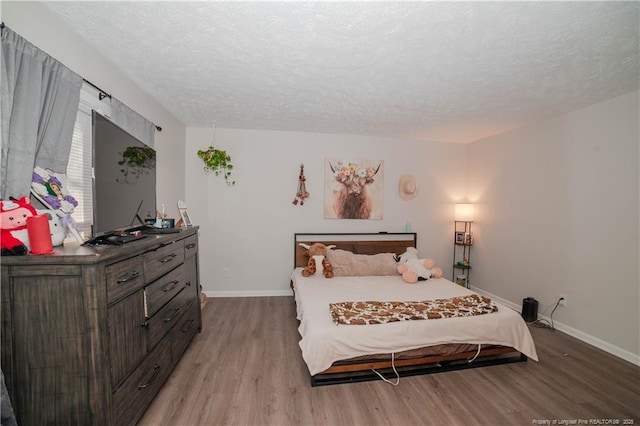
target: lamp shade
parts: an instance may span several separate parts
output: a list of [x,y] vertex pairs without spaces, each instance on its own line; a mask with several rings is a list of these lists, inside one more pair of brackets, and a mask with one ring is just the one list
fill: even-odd
[[474,204],[455,204],[455,221],[466,222],[472,222],[474,214]]

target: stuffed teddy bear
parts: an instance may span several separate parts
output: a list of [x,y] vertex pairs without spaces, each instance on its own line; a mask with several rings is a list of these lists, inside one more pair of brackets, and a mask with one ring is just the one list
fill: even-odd
[[36,209],[31,205],[29,198],[25,196],[18,200],[14,199],[0,201],[0,255],[24,255],[28,253],[29,249],[29,241],[27,227],[27,218],[37,215]]
[[421,259],[418,258],[417,249],[409,247],[406,252],[401,255],[399,260],[398,271],[402,276],[403,280],[408,283],[415,283],[420,280],[427,280],[433,278],[439,278],[442,276],[442,272],[441,268],[435,266],[435,262],[431,258]]
[[[311,245],[308,245],[304,243],[298,243],[303,247],[307,249],[309,256],[309,260],[306,268],[302,272],[302,274],[305,278],[315,274],[321,274],[325,276],[325,278],[332,278],[334,275],[332,266],[326,257],[328,250],[335,247],[334,245],[326,246],[320,243],[315,243]],[[323,265],[321,270],[318,265]]]

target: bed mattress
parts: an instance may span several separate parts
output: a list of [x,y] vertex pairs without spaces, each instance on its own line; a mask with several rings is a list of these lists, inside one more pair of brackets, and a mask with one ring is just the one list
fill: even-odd
[[442,278],[410,284],[404,282],[400,276],[335,277],[330,279],[319,276],[302,277],[302,268],[296,268],[292,275],[301,339],[299,343],[303,358],[312,376],[322,372],[338,361],[375,354],[394,353],[445,344],[501,345],[514,348],[531,359],[538,360],[533,339],[520,314],[499,303],[497,312],[475,316],[425,320],[414,320],[372,325],[338,325],[333,322],[329,308],[330,303],[352,301],[418,301],[467,295],[474,292]]

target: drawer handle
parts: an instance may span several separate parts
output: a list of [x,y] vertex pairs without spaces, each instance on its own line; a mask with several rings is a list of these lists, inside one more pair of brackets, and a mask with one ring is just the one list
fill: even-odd
[[166,323],[172,321],[172,320],[181,309],[180,307],[175,309],[174,309],[171,314],[167,317],[166,317],[162,320]]
[[192,319],[186,322],[185,323],[182,329],[182,332],[188,332],[191,328],[195,322],[195,319]]
[[165,286],[162,290],[164,293],[168,292],[172,290],[178,285],[179,281],[179,280],[170,281],[171,285]]
[[141,325],[142,327],[147,328],[149,327],[149,320],[146,320],[142,322]]
[[169,262],[173,260],[177,257],[177,254],[173,253],[158,261],[163,264]]
[[191,285],[191,281],[187,281],[185,284],[187,284],[185,285],[190,287]]
[[148,251],[150,252],[154,252],[164,247],[174,243],[175,242],[166,242],[168,243],[163,243],[157,246],[157,247],[150,250]]
[[136,271],[130,271],[132,272],[128,272],[124,275],[119,278],[115,281],[119,284],[127,282],[132,280],[140,276],[140,272]]
[[160,366],[156,364],[152,375],[147,382],[148,383],[140,384],[138,386],[138,390],[140,390],[148,387],[153,381],[157,376],[159,373],[161,368]]
[[196,245],[195,243],[191,243],[189,245],[188,243],[185,247],[187,248],[185,249],[191,249],[197,246]]

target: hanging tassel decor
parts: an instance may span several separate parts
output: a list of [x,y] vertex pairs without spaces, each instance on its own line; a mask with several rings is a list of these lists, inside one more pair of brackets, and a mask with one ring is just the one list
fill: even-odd
[[306,185],[305,183],[306,179],[304,175],[304,165],[300,163],[300,175],[299,173],[297,192],[293,202],[291,203],[294,205],[304,205],[304,200],[309,197],[309,193],[306,190]]

